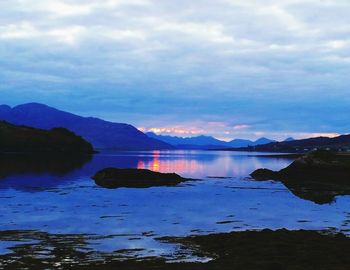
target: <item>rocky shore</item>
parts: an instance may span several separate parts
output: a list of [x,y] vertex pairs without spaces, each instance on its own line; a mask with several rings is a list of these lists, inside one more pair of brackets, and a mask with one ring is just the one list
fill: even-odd
[[[240,270],[341,270],[350,269],[350,239],[342,234],[333,234],[322,232],[300,230],[295,232],[282,229],[274,231],[266,229],[261,231],[251,231],[180,237],[169,237],[157,239],[158,241],[180,245],[180,249],[169,258],[152,256],[143,258],[130,256],[131,250],[123,250],[110,253],[102,253],[92,252],[87,248],[88,236],[68,235],[54,235],[33,231],[10,231],[0,232],[0,240],[9,241],[17,241],[23,238],[36,240],[31,243],[22,244],[12,249],[12,253],[0,255],[0,262],[4,269],[62,269],[91,270],[98,269],[149,270],[153,269],[172,270],[229,270],[233,269]],[[202,262],[188,262],[184,260],[189,257],[203,258]]]
[[308,199],[320,204],[332,202],[337,195],[350,195],[350,155],[338,155],[331,152],[321,150],[323,151],[316,151],[305,155],[297,159],[289,166],[279,171],[273,171],[265,168],[254,171],[251,175],[253,179],[261,181],[268,180],[273,180],[280,181],[292,191],[293,193],[302,198]]

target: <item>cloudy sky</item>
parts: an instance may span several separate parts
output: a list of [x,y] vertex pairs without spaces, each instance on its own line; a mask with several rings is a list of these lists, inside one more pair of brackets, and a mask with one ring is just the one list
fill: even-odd
[[113,121],[130,123],[142,129],[187,136],[195,134],[207,134],[226,139],[239,137],[252,138],[263,136],[281,139],[287,136],[300,137],[350,132],[350,1],[346,0],[172,0],[0,0],[0,102],[12,105],[36,101],[87,116],[96,116]]

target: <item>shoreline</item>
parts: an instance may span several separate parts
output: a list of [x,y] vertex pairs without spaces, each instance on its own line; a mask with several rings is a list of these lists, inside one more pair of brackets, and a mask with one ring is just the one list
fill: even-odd
[[[276,230],[263,229],[258,231],[247,231],[211,234],[205,235],[194,235],[182,237],[163,237],[154,239],[162,243],[174,245],[178,247],[172,255],[140,257],[131,253],[138,250],[136,249],[114,251],[109,253],[81,251],[88,245],[88,239],[80,235],[58,235],[35,231],[28,232],[20,231],[8,231],[0,232],[0,239],[4,241],[15,241],[19,237],[36,240],[35,242],[12,248],[8,254],[0,255],[0,261],[5,269],[19,269],[24,265],[29,269],[36,269],[36,270],[53,268],[66,269],[132,269],[149,270],[153,269],[190,270],[234,269],[241,270],[276,269],[341,270],[350,268],[350,258],[347,251],[350,251],[350,238],[343,234],[329,231],[295,230],[280,229]],[[66,248],[67,241],[74,246]],[[46,250],[45,256],[40,252]]]

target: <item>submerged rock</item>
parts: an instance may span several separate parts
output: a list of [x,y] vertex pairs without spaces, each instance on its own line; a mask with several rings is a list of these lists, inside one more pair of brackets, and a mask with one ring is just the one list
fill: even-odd
[[126,169],[110,168],[106,168],[96,173],[92,178],[98,186],[106,188],[118,188],[122,187],[133,188],[145,188],[157,186],[175,186],[183,182],[192,180],[194,179],[190,179],[184,178],[174,173],[161,173],[148,170],[144,169]]
[[320,204],[332,202],[337,195],[350,195],[350,155],[336,155],[331,152],[322,150],[310,153],[297,159],[289,166],[279,171],[274,171],[267,169],[259,169],[253,172],[251,176],[253,179],[261,181],[268,180],[275,180],[280,181],[296,195],[302,198],[308,199]]

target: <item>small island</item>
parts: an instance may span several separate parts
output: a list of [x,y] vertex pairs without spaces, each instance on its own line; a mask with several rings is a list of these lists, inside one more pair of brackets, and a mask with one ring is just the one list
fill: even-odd
[[265,168],[254,171],[251,175],[252,178],[259,181],[272,180],[280,181],[296,195],[299,197],[310,200],[320,204],[329,203],[333,201],[336,196],[341,195],[350,195],[350,155],[342,154],[338,154],[325,150],[318,150],[305,155],[297,159],[287,167],[279,171],[273,171]]
[[106,168],[96,173],[92,178],[98,186],[111,189],[119,188],[123,187],[128,188],[145,188],[159,186],[175,186],[183,182],[194,180],[192,179],[184,178],[174,173],[163,173],[155,172],[150,170],[142,169],[126,169],[110,168]]

